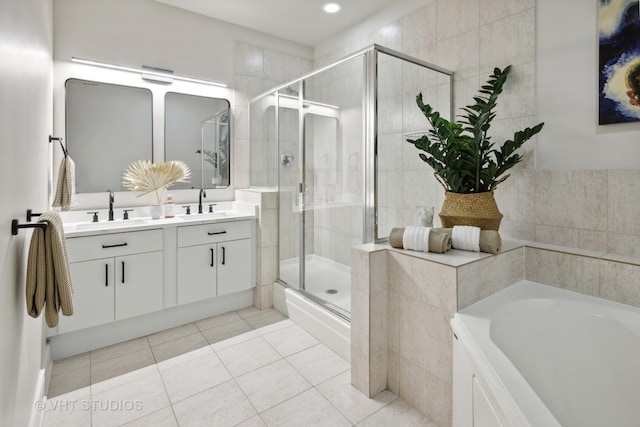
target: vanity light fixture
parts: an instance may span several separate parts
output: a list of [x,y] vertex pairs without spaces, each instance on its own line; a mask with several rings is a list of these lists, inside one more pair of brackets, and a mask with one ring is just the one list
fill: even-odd
[[164,83],[170,83],[174,80],[184,81],[189,82],[215,86],[222,87],[227,87],[226,83],[197,79],[175,75],[171,70],[165,70],[144,66],[140,69],[103,62],[73,57],[72,56],[71,61],[77,63],[118,70],[128,72],[139,73],[143,78]]
[[323,5],[323,9],[325,12],[330,14],[337,13],[341,8],[340,4],[332,2]]

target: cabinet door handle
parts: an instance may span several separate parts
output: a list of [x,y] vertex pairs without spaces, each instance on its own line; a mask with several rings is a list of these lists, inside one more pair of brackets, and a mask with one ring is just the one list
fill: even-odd
[[210,248],[210,253],[211,257],[210,264],[211,267],[214,267],[214,249],[212,248]]
[[226,254],[225,248],[226,247],[222,246],[222,260],[221,264],[224,265],[225,265],[225,252]]
[[221,231],[219,232],[208,232],[207,234],[210,236],[215,235],[226,234],[226,231]]
[[102,248],[108,248],[121,247],[129,245],[125,242],[125,243],[109,245],[102,245]]
[[105,286],[108,287],[108,277],[109,265],[107,264],[105,264]]
[[122,261],[122,279],[121,281],[123,285],[125,282],[125,263],[126,262]]

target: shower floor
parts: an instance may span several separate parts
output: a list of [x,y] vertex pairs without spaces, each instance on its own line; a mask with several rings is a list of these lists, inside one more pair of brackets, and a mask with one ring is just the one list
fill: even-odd
[[[350,313],[351,311],[351,296],[350,275],[351,271],[350,267],[311,253],[305,257],[305,291]],[[280,278],[286,282],[291,287],[296,288],[299,281],[298,257],[280,261]]]

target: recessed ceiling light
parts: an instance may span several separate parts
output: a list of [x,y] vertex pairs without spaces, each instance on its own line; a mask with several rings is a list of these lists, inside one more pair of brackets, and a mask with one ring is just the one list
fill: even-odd
[[323,10],[327,13],[334,13],[338,12],[341,8],[341,6],[339,4],[335,3],[326,3],[325,5],[324,3]]

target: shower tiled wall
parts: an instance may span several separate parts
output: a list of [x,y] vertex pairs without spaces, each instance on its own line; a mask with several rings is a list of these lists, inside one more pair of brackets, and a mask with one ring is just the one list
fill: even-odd
[[[263,186],[274,186],[275,179],[267,180],[267,166],[264,162],[267,153],[275,154],[267,150],[275,146],[275,139],[256,140],[257,144],[252,144],[250,140],[249,113],[249,100],[258,95],[270,89],[293,79],[310,71],[314,65],[312,60],[264,48],[237,40],[234,45],[234,152],[235,188],[245,188],[250,185]],[[260,131],[269,133],[269,129],[253,129],[256,134]],[[256,121],[257,125],[261,125],[262,121]]]

